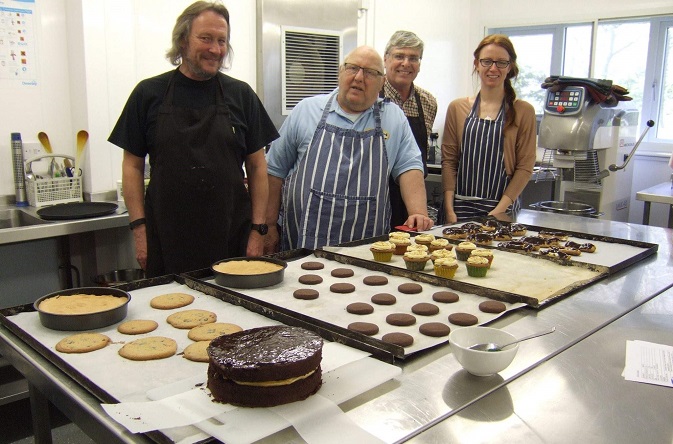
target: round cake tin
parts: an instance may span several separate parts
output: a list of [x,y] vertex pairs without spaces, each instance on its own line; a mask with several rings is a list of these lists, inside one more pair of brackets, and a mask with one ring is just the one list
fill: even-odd
[[[128,306],[132,296],[127,292],[116,288],[104,287],[80,287],[56,291],[40,298],[34,304],[34,308],[39,314],[39,318],[42,325],[48,328],[56,330],[73,331],[90,330],[105,327],[121,321],[126,317]],[[40,310],[39,305],[44,300],[57,296],[69,296],[77,294],[102,295],[122,296],[127,298],[127,302],[120,306],[105,311],[85,314],[60,314],[48,313]]]
[[[217,261],[211,267],[215,277],[215,282],[220,286],[236,288],[260,288],[275,285],[283,281],[284,276],[284,272],[287,266],[287,262],[276,258],[260,257],[238,257]],[[282,266],[279,270],[267,273],[257,274],[235,274],[225,273],[215,270],[215,266],[222,263],[232,261],[259,261],[268,262]]]

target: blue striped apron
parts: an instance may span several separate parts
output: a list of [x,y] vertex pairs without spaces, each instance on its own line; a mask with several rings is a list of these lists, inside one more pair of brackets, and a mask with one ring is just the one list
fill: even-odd
[[285,180],[283,191],[283,217],[282,250],[299,248],[316,249],[325,246],[382,235],[389,231],[390,209],[388,186],[388,162],[380,116],[380,105],[376,103],[373,110],[376,124],[375,128],[361,132],[332,125],[326,123],[336,91],[328,100],[321,118],[305,155],[294,172]]
[[[477,116],[481,96],[478,95],[464,125],[461,154],[457,177],[457,189],[454,198],[454,210],[458,219],[472,218],[485,216],[496,207],[509,182],[504,165],[504,123],[505,109],[504,102],[495,120],[481,119]],[[517,199],[514,205],[515,209],[520,205]],[[513,210],[511,205],[507,211]]]

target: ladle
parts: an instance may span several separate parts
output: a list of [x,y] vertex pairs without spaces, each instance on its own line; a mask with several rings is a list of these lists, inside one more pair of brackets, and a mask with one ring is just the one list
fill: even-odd
[[473,345],[467,348],[474,350],[493,352],[502,351],[506,347],[530,339],[549,334],[555,331],[555,327],[552,327],[551,330],[539,333],[536,333],[519,339],[508,343],[501,346],[497,344],[493,343],[482,343]]

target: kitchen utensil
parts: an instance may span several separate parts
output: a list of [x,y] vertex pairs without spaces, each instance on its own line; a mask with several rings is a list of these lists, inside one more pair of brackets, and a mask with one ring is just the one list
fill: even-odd
[[549,331],[541,332],[530,335],[507,343],[503,345],[499,345],[495,343],[491,342],[487,343],[481,343],[470,346],[469,349],[481,351],[496,352],[501,351],[505,348],[511,345],[527,340],[541,336],[549,334],[555,331],[555,327],[552,327]]
[[102,216],[114,213],[118,207],[117,203],[107,202],[72,202],[68,203],[62,203],[45,207],[38,210],[37,213],[42,219],[49,220],[63,220],[82,219]]
[[[242,288],[258,288],[271,286],[279,283],[283,281],[285,268],[287,268],[287,262],[276,258],[258,257],[237,257],[218,261],[211,266],[217,284],[225,287]],[[221,263],[233,261],[252,261],[250,260],[268,262],[282,266],[281,270],[264,273],[244,275],[245,274],[234,274],[226,273],[215,270],[215,266]]]
[[[49,139],[46,133],[42,132],[38,132],[38,139],[42,145],[45,150],[46,154],[52,154],[53,152]],[[52,178],[55,177],[55,169],[57,168],[55,158],[52,158],[48,170],[48,176]]]
[[452,352],[457,360],[466,371],[475,376],[491,376],[505,369],[511,364],[515,357],[519,348],[518,343],[499,352],[495,353],[470,349],[469,347],[476,343],[486,343],[490,342],[501,343],[506,343],[517,340],[512,334],[497,328],[484,327],[480,326],[470,326],[453,329],[449,335],[449,341]]
[[74,174],[80,174],[81,168],[81,157],[84,151],[89,136],[87,131],[81,129],[77,134],[77,149],[75,159],[75,170]]

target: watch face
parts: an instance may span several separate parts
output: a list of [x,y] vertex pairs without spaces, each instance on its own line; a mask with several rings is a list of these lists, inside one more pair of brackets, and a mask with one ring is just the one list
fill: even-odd
[[257,231],[262,235],[266,235],[268,232],[268,226],[265,224],[252,224],[252,229]]

